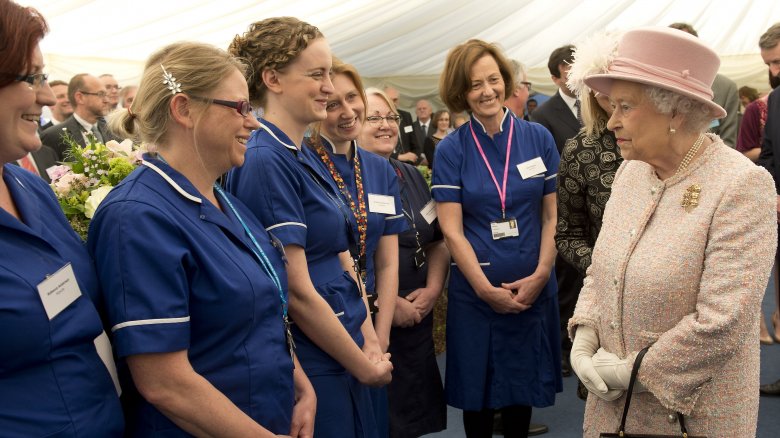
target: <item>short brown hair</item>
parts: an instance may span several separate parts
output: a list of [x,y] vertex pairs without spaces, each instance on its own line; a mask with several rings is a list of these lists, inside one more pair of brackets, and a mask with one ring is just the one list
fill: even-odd
[[68,98],[74,110],[76,107],[75,93],[82,90],[85,82],[84,77],[88,76],[88,73],[80,73],[73,76],[70,80],[68,86]]
[[557,78],[561,78],[560,66],[564,64],[572,64],[574,61],[575,46],[570,44],[555,49],[551,54],[548,60],[548,70],[550,71],[551,75]]
[[759,48],[766,50],[774,48],[780,41],[780,22],[773,25],[760,37],[759,42]]
[[0,62],[0,87],[4,87],[15,81],[15,77],[20,74],[26,74],[30,66],[31,59],[34,51],[39,42],[48,31],[48,27],[44,18],[36,9],[29,7],[23,7],[9,0],[0,0],[0,44],[2,44],[2,56]]
[[270,69],[280,70],[295,60],[303,50],[307,48],[312,41],[324,37],[317,27],[293,17],[275,17],[252,23],[244,34],[235,36],[228,49],[229,53],[245,62],[251,67],[247,72],[246,77],[249,89],[249,97],[251,102],[258,106],[264,106],[266,102],[266,95],[267,89],[262,78],[263,71]]
[[[332,77],[341,74],[346,76],[351,79],[357,90],[364,105],[364,108],[367,108],[367,99],[362,80],[357,70],[353,65],[342,62],[339,58],[333,57],[332,60]],[[309,144],[320,147],[321,143],[320,137],[323,121],[319,121],[312,124],[311,129],[312,134],[308,139]],[[365,122],[365,111],[362,116],[361,122]]]
[[667,27],[683,31],[696,37],[698,37],[698,33],[697,32],[693,27],[693,26],[687,23],[683,22],[676,22],[671,24]]
[[472,67],[478,60],[487,55],[493,57],[497,64],[505,86],[505,97],[511,95],[515,87],[515,82],[512,65],[503,54],[500,48],[495,44],[488,43],[477,39],[472,39],[455,47],[448,53],[443,72],[439,81],[439,89],[440,97],[450,110],[454,112],[462,112],[470,109],[465,98],[471,88],[470,72]]
[[63,85],[67,86],[68,84],[67,82],[60,80],[52,80],[54,81],[49,81],[50,88],[51,87]]

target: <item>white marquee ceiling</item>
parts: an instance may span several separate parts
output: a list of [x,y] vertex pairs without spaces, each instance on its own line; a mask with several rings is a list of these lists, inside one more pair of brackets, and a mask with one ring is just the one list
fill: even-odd
[[773,0],[514,0],[403,0],[399,1],[347,0],[275,0],[259,1],[237,0],[222,1],[206,0],[17,0],[22,4],[36,7],[48,20],[51,30],[41,45],[53,78],[66,79],[79,72],[112,73],[124,84],[138,81],[145,58],[159,47],[174,41],[195,40],[226,47],[235,35],[244,31],[251,22],[274,16],[291,15],[318,26],[328,39],[335,55],[355,65],[369,84],[391,84],[397,86],[405,97],[402,106],[412,106],[415,99],[423,96],[436,97],[437,79],[449,48],[471,37],[500,43],[509,56],[529,66],[529,77],[537,90],[550,93],[554,88],[546,68],[547,57],[554,48],[577,41],[599,29],[626,29],[648,25],[667,25],[676,21],[690,22],[698,31],[701,38],[722,56],[721,72],[741,84],[767,90],[766,69],[758,55],[757,39],[772,24],[780,21],[780,2]]

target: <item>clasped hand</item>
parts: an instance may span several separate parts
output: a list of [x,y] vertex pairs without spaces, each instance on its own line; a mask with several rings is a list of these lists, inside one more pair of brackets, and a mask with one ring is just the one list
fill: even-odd
[[[625,389],[612,388],[606,383],[595,367],[593,360],[599,349],[599,340],[598,335],[593,328],[581,325],[577,327],[572,347],[570,360],[572,368],[577,375],[589,391],[599,397],[607,401],[611,401],[620,397]],[[612,358],[605,358],[606,361]]]
[[530,308],[536,300],[548,279],[538,275],[534,274],[511,283],[502,283],[500,287],[491,286],[487,289],[477,292],[478,296],[489,305],[496,312],[502,314],[519,313]]

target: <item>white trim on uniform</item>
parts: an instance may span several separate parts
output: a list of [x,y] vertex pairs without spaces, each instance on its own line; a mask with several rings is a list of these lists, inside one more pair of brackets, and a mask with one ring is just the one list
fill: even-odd
[[182,323],[190,321],[190,315],[185,317],[171,318],[163,318],[140,320],[128,321],[121,323],[117,324],[110,329],[112,333],[118,330],[126,327],[135,326],[146,325],[163,324]]

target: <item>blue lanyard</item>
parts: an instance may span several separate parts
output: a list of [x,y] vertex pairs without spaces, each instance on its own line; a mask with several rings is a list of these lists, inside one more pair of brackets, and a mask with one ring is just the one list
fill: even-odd
[[286,299],[278,276],[270,261],[243,219],[233,205],[220,186],[215,183],[213,187],[225,202],[242,226],[245,232],[252,242],[255,248],[250,248],[255,256],[258,260],[266,273],[271,279],[279,291],[279,295],[282,306],[283,314],[283,318],[287,321],[288,304]]

